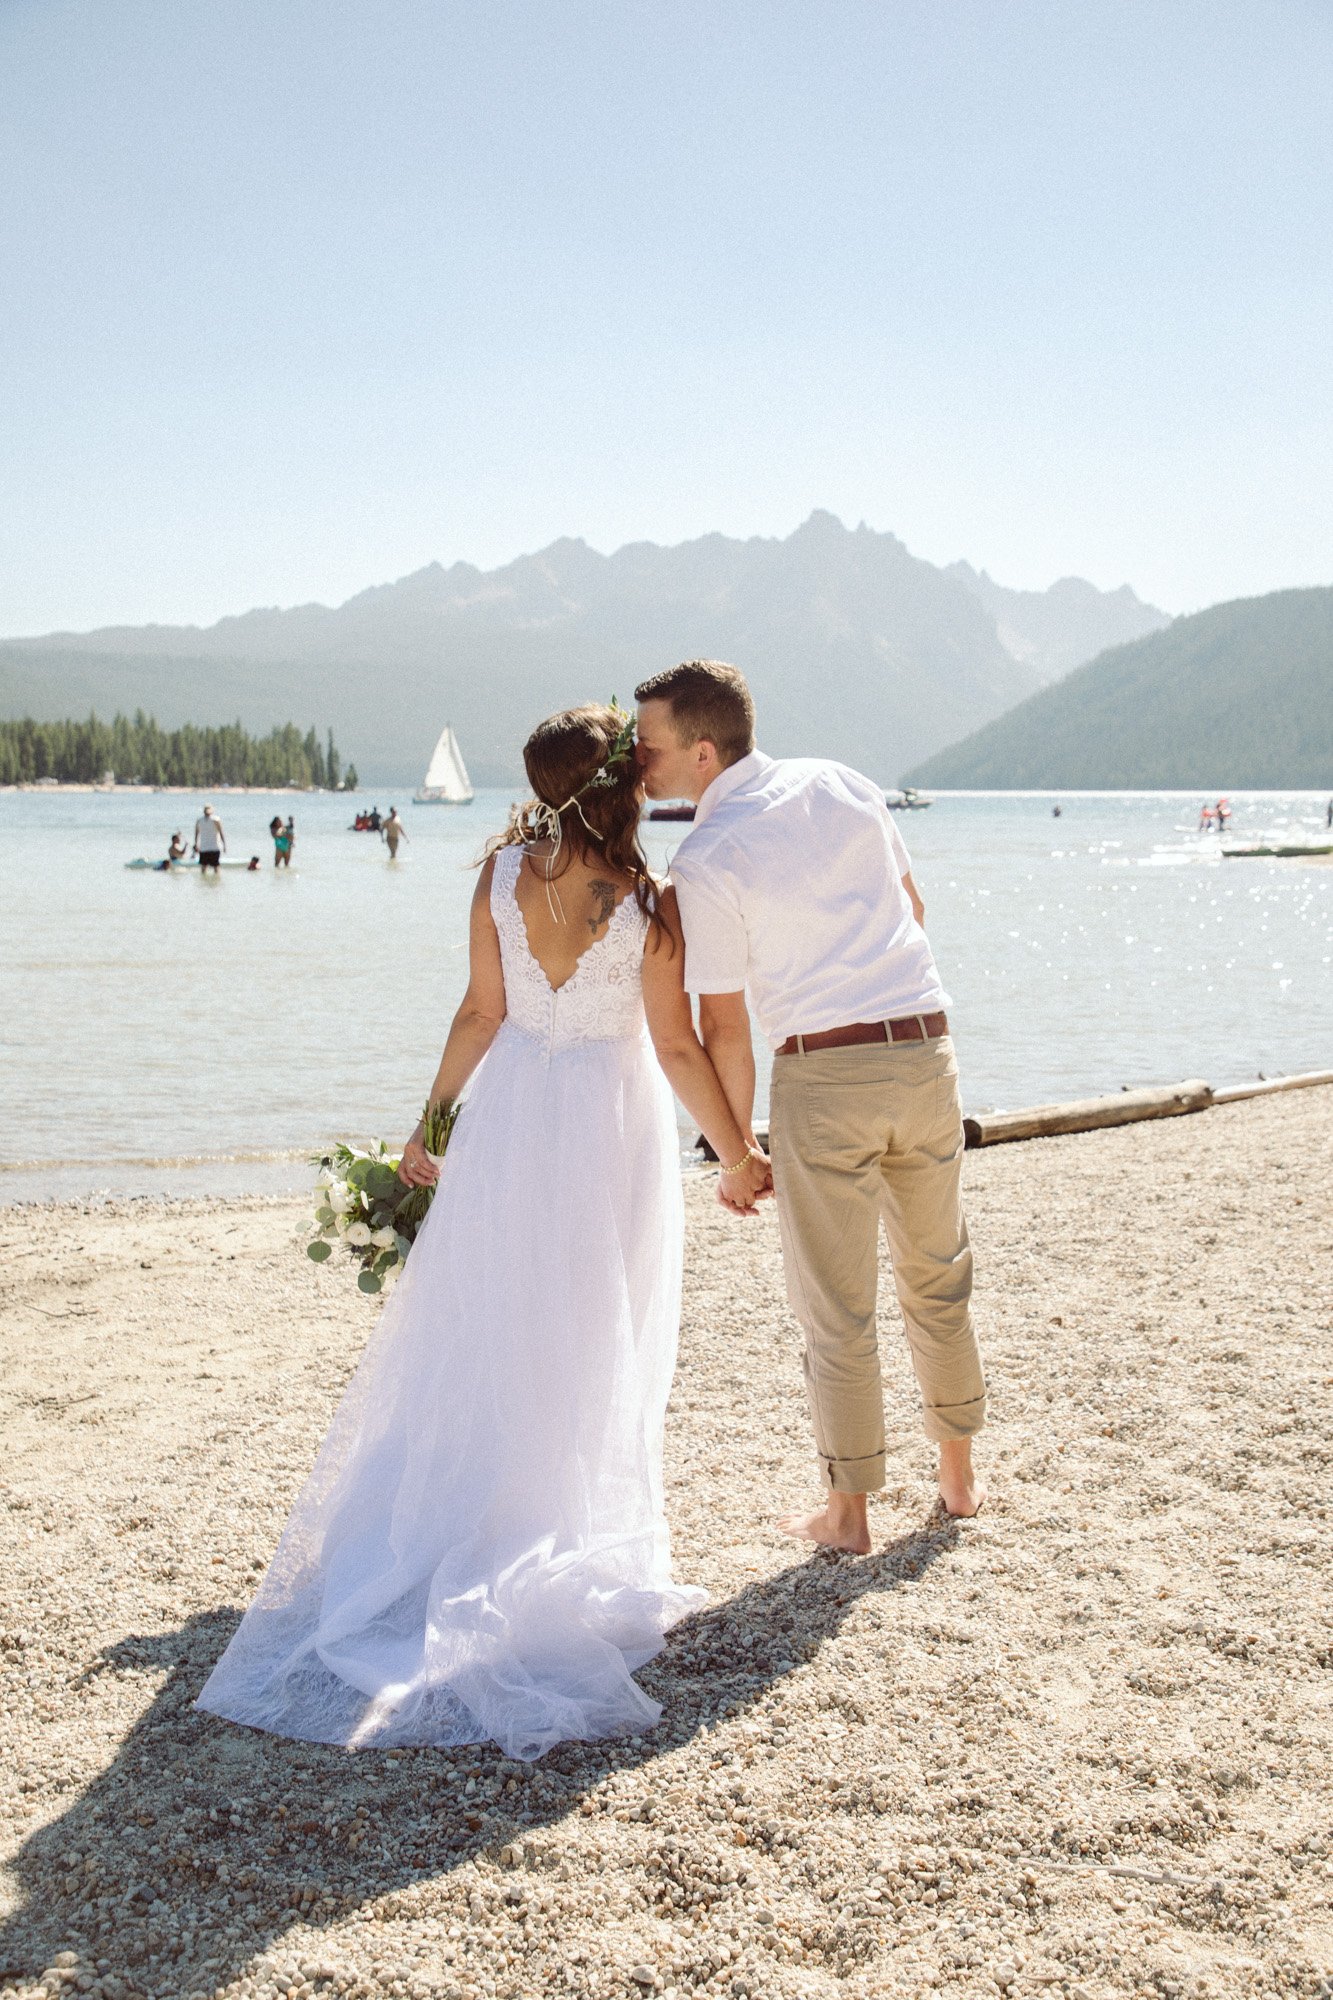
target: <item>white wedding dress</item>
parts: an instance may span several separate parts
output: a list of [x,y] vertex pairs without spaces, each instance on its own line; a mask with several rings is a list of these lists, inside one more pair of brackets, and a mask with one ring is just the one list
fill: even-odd
[[677,1348],[683,1205],[672,1100],[647,1039],[640,984],[646,922],[631,896],[556,991],[531,953],[514,889],[523,851],[510,846],[497,854],[490,900],[501,943],[507,1014],[458,1120],[434,1201],[250,1608],[198,1699],[201,1709],[285,1736],[345,1745],[458,1744],[494,1739],[508,1755],[532,1760],[560,1741],[641,1733],[661,1712],[631,1677],[704,1592],[673,1586],[662,1495],[662,1430]]

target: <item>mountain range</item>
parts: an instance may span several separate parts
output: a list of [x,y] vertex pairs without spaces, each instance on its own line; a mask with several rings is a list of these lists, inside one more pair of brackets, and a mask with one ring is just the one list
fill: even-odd
[[788,537],[738,539],[712,534],[672,547],[636,542],[606,556],[571,538],[487,572],[459,560],[362,591],[342,605],[253,610],[205,628],[148,625],[0,642],[0,716],[44,719],[143,708],[168,727],[234,719],[260,730],[298,715],[331,727],[366,783],[417,781],[443,722],[452,721],[477,783],[521,783],[520,745],[532,723],[555,708],[616,693],[627,702],[637,680],[684,657],[730,658],[748,674],[760,709],[761,741],[772,753],[840,756],[888,784],[1105,648],[1168,627],[1168,617],[1124,587],[1107,593],[1071,577],[1042,592],[1009,590],[962,562],[943,569],[912,555],[897,537],[817,511]]
[[1205,791],[1276,788],[1333,788],[1333,587],[1281,591],[1225,603],[1174,620],[1167,629],[1103,654],[907,773],[910,782],[956,788],[1199,788]]

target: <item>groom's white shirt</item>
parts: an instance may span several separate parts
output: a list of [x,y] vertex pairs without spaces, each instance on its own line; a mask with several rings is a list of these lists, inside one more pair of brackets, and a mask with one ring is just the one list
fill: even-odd
[[670,864],[685,936],[685,986],[696,995],[748,991],[750,1007],[774,1050],[790,1035],[941,1010],[949,1004],[924,933],[916,922],[902,879],[911,863],[880,789],[845,765],[813,759],[771,759],[756,750],[721,772],[699,799],[693,825]]

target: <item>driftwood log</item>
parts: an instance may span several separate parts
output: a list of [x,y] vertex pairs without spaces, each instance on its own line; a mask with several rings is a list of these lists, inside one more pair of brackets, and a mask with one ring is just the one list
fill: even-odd
[[[1333,1070],[1322,1070],[1213,1090],[1205,1081],[1194,1079],[1172,1086],[1130,1089],[1105,1096],[964,1119],[965,1138],[968,1149],[997,1143],[1090,1130],[1187,1113],[1283,1091],[1333,1085]],[[708,1162],[717,1157],[701,1133],[694,1144]],[[767,1150],[769,1136],[767,1130],[756,1133],[760,1145]]]
[[1214,1102],[1214,1094],[1206,1081],[1195,1079],[1172,1086],[1133,1089],[1098,1097],[1016,1111],[964,1118],[965,1141],[969,1148],[1037,1137],[1071,1133],[1204,1110]]
[[1325,1070],[1261,1080],[1255,1083],[1222,1088],[1213,1092],[1213,1104],[1224,1104],[1283,1091],[1320,1086],[1333,1085],[1333,1070]]

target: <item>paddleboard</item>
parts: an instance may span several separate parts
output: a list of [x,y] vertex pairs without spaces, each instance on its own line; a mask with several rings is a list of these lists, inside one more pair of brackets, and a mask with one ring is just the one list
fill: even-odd
[[[154,861],[140,856],[123,864],[126,869],[160,872],[176,872],[186,870],[199,870],[200,863],[194,858],[175,861]],[[247,860],[224,857],[218,866],[223,869],[262,873],[262,862],[257,869]]]

